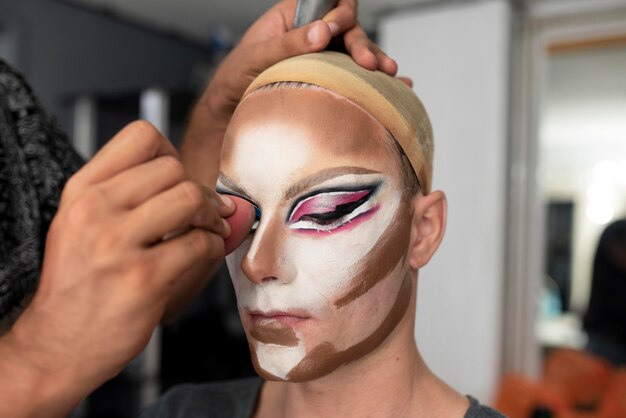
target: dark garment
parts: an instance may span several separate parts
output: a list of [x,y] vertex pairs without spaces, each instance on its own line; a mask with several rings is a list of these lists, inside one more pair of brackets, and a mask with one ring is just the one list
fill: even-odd
[[506,418],[503,414],[493,409],[483,405],[480,405],[476,399],[468,395],[470,402],[470,406],[464,417],[465,418]]
[[6,327],[13,321],[35,290],[38,282],[46,234],[57,208],[63,186],[71,175],[84,163],[71,146],[67,138],[57,127],[53,119],[47,115],[23,78],[0,59],[0,327]]
[[[255,409],[262,384],[262,380],[258,377],[239,380],[196,385],[184,385],[178,386],[169,391],[154,404],[143,412],[140,418],[247,418],[251,417]],[[503,415],[490,408],[480,405],[473,397],[468,397],[471,405],[463,418],[503,418]]]
[[590,299],[583,323],[584,330],[588,333],[589,339],[586,349],[610,361],[616,366],[626,366],[626,223],[623,219],[611,223],[603,232],[600,239],[594,260]]
[[163,395],[157,402],[142,413],[141,418],[216,418],[220,417],[229,418],[247,418],[251,417],[255,409],[262,382],[261,378],[249,378],[237,380],[205,384],[185,385],[176,386]]

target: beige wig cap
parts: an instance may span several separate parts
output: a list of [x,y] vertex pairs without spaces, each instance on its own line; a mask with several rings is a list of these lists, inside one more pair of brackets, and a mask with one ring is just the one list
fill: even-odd
[[257,89],[270,84],[281,82],[301,82],[323,87],[350,100],[372,115],[377,120],[392,134],[408,158],[417,177],[422,193],[428,194],[431,189],[433,149],[432,129],[428,116],[421,102],[412,90],[402,82],[379,71],[369,71],[359,66],[347,55],[335,52],[323,52],[304,55],[284,60],[265,70],[253,81],[244,94],[243,98]]

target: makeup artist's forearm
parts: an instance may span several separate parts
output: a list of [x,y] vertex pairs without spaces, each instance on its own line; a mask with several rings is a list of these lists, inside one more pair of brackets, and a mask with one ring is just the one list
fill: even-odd
[[[79,381],[71,383],[71,379],[58,375],[52,376],[40,370],[27,360],[12,342],[12,337],[9,333],[0,337],[0,396],[0,416],[16,418],[59,418],[66,417],[82,398],[85,387]],[[64,382],[70,383],[68,387]]]
[[194,178],[207,186],[214,187],[219,173],[219,167],[223,138],[232,113],[214,108],[218,105],[211,103],[217,93],[211,94],[209,88],[198,101],[191,112],[186,130],[181,143],[180,150],[183,163],[193,178],[198,173],[203,173],[203,178]]

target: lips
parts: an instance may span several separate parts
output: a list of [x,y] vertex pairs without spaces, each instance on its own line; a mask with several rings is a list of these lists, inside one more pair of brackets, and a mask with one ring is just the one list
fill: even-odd
[[247,312],[253,324],[259,326],[269,326],[273,328],[280,327],[281,324],[285,326],[293,327],[310,318],[310,314],[304,311],[298,310],[279,311],[275,310],[266,312],[255,310]]

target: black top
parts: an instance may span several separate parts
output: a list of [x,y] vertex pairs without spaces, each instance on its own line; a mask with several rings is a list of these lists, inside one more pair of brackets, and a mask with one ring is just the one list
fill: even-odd
[[58,129],[54,120],[46,113],[21,75],[0,59],[0,325],[8,326],[21,310],[28,297],[33,294],[37,286],[45,239],[51,220],[57,209],[62,189],[69,177],[81,167],[83,161],[71,146],[66,136]]
[[[239,380],[192,385],[183,385],[173,388],[164,395],[153,405],[144,411],[140,418],[248,418],[252,416],[255,408],[263,381],[259,378],[248,378]],[[490,408],[479,404],[476,399],[469,397],[470,407],[463,418],[505,418],[502,414]]]
[[601,236],[594,259],[592,285],[588,309],[585,315],[583,324],[585,331],[592,335],[597,334],[605,337],[626,348],[626,306],[625,302],[626,288],[626,220],[622,219],[611,223],[604,231]]

